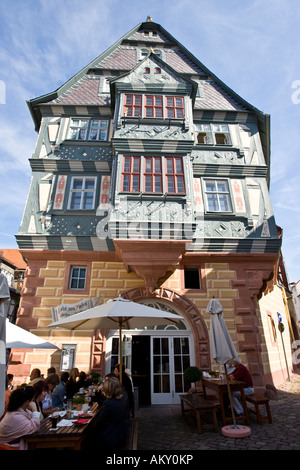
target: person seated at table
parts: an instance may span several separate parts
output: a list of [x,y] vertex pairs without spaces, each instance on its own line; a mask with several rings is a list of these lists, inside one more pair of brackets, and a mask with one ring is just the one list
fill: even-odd
[[30,378],[30,382],[28,384],[29,386],[33,386],[35,382],[36,382],[43,379],[40,369],[36,368],[35,368],[31,371]]
[[119,381],[116,377],[107,377],[103,384],[103,392],[106,397],[95,423],[93,423],[83,448],[85,450],[99,448],[107,451],[116,450],[123,446],[128,438],[129,432],[129,424],[127,402],[127,397],[123,390]]
[[48,391],[45,398],[42,403],[44,416],[48,416],[54,412],[59,410],[59,407],[53,408],[52,403],[52,395],[53,391],[55,388],[59,383],[59,377],[56,373],[51,373],[45,380],[45,381],[48,385]]
[[21,437],[36,432],[40,427],[40,414],[37,410],[35,402],[33,401],[34,395],[34,390],[32,386],[27,386],[16,389],[12,393],[9,402],[7,412],[0,424],[0,449],[5,450],[26,450],[27,446]]
[[52,393],[52,407],[55,408],[59,408],[59,409],[64,407],[64,398],[66,394],[66,384],[69,378],[69,373],[64,371],[61,375],[60,382],[55,388]]
[[[4,411],[1,417],[0,416],[0,420],[2,420],[4,416],[7,411],[9,401],[12,391],[11,387],[10,389],[10,384],[12,380],[12,379],[8,376],[12,374],[7,374],[6,377],[5,398],[5,400]],[[13,379],[13,376],[12,377]]]
[[56,370],[55,367],[49,367],[47,370],[47,377],[48,377],[53,374],[56,374]]
[[83,371],[79,372],[78,381],[76,381],[76,394],[82,387],[83,389],[87,388],[89,383],[87,379],[87,374]]
[[34,400],[33,400],[36,404],[37,410],[39,411],[40,415],[40,420],[44,419],[45,415],[43,409],[43,402],[48,392],[49,387],[46,381],[45,380],[41,380],[39,381],[34,383],[33,387],[34,391]]
[[79,371],[78,368],[73,368],[69,370],[69,378],[66,384],[66,396],[68,400],[73,399],[75,393],[77,393],[77,383],[76,381],[79,375]]
[[12,390],[13,390],[14,387],[12,381],[13,383],[14,375],[12,374],[8,374],[6,375],[7,383],[7,389]]
[[[248,369],[244,366],[239,358],[235,358],[232,362],[232,364],[235,369],[228,376],[230,380],[234,380],[241,381],[245,383],[244,390],[245,395],[250,395],[254,393],[253,383],[252,378]],[[235,412],[237,416],[244,416],[244,409],[241,400],[241,391],[232,391],[232,401]]]
[[[122,385],[124,388],[126,392],[128,397],[128,401],[129,413],[130,413],[133,418],[134,416],[134,402],[133,385],[131,380],[129,376],[126,374],[125,370],[125,366],[126,365],[122,364]],[[119,374],[120,368],[118,363],[115,367],[114,372],[119,379],[120,376],[120,372]]]
[[114,377],[114,378],[118,379],[117,375],[114,373],[108,373],[105,377],[103,381],[103,383],[101,383],[95,391],[94,397],[95,395],[95,401],[99,404],[97,405],[101,406],[106,398],[104,393],[103,390],[103,384],[106,379],[110,377]]

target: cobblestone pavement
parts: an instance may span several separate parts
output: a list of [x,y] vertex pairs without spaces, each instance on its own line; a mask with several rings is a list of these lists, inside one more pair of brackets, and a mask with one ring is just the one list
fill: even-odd
[[251,435],[244,438],[224,437],[221,432],[222,424],[218,415],[219,429],[219,434],[209,429],[200,434],[197,433],[195,417],[193,413],[186,413],[182,418],[180,405],[170,406],[159,405],[146,408],[140,408],[137,413],[138,427],[138,450],[166,451],[195,450],[300,450],[300,374],[291,374],[291,379],[277,388],[277,400],[270,400],[270,405],[273,422],[271,425],[265,420],[261,426],[256,422],[256,415],[249,413]]

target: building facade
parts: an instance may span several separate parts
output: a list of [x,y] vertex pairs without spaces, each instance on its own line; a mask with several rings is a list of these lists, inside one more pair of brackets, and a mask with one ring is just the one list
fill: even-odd
[[[256,387],[271,381],[278,383],[286,378],[286,371],[269,360],[268,351],[272,345],[266,321],[268,315],[278,315],[272,308],[260,309],[267,283],[274,278],[281,244],[274,218],[269,193],[270,141],[270,118],[240,97],[211,72],[160,25],[149,20],[138,25],[57,90],[27,102],[39,137],[31,159],[32,179],[17,240],[21,253],[28,262],[18,319],[19,325],[56,343],[61,350],[54,352],[26,352],[22,358],[23,376],[27,375],[34,364],[42,369],[54,364],[60,371],[72,365],[84,370],[110,371],[117,359],[118,337],[115,331],[74,332],[48,329],[49,323],[62,311],[97,299],[100,303],[121,295],[126,298],[180,314],[185,319],[175,327],[124,331],[123,353],[143,403],[174,403],[185,389],[183,370],[194,363],[204,371],[219,367],[211,361],[209,339],[209,317],[205,308],[212,297],[218,298],[224,307],[224,318],[238,352],[251,371]],[[288,327],[285,341],[290,342]]]

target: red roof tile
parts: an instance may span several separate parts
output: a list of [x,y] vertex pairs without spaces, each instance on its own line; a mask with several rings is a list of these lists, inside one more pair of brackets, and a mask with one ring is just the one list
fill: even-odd
[[11,262],[13,264],[19,269],[26,269],[27,265],[18,249],[0,249],[0,254],[3,254],[4,258]]

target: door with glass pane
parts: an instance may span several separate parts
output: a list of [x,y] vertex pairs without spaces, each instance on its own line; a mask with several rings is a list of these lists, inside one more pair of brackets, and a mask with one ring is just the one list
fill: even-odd
[[152,337],[151,358],[151,404],[174,404],[180,402],[179,395],[186,392],[189,385],[184,382],[184,377],[183,372],[190,364],[190,358],[189,337]]

